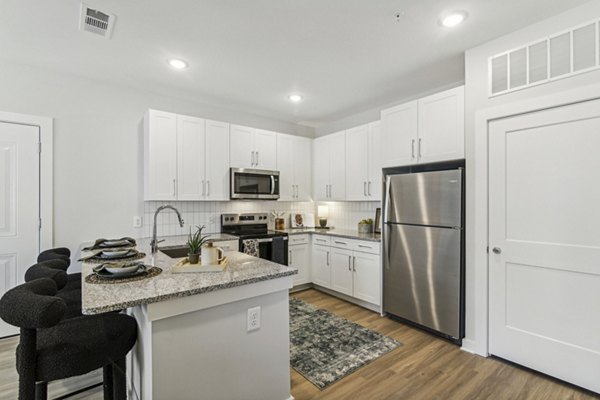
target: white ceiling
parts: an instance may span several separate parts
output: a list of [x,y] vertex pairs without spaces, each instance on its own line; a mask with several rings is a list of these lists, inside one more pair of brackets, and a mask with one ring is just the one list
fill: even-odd
[[[0,15],[0,58],[147,89],[171,95],[184,95],[217,105],[311,126],[334,121],[355,112],[379,106],[407,96],[464,79],[462,54],[465,50],[522,27],[583,3],[588,0],[232,0],[86,0],[87,5],[118,16],[112,38],[108,40],[78,30],[79,0],[3,0]],[[466,10],[470,16],[463,25],[452,30],[438,26],[439,15],[451,10]],[[190,68],[180,72],[173,71],[165,61],[171,57],[181,57],[190,62]],[[292,92],[303,94],[304,102],[294,106],[286,98]],[[398,11],[405,13],[398,23],[393,15]]]

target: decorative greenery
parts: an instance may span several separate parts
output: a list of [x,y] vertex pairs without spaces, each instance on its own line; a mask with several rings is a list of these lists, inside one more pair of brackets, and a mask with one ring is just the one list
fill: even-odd
[[373,224],[373,220],[369,218],[370,219],[364,219],[359,222],[359,224],[363,225],[364,224],[371,225]]
[[209,241],[208,239],[209,235],[202,236],[202,232],[205,227],[204,225],[202,226],[197,226],[197,230],[192,234],[192,229],[190,226],[190,232],[188,236],[187,245],[189,249],[189,254],[199,254],[201,249],[202,245]]

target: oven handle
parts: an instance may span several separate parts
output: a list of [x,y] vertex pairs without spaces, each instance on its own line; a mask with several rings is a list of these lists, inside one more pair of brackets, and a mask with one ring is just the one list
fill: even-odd
[[[258,243],[263,243],[272,242],[273,240],[273,238],[266,238],[264,239],[257,239]],[[284,241],[288,240],[288,237],[284,237],[283,239]]]

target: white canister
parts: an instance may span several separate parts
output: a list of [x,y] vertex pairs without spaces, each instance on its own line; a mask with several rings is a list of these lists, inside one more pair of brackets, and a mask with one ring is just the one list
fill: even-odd
[[201,265],[203,266],[216,265],[220,263],[224,258],[224,251],[219,247],[214,247],[213,243],[209,242],[207,245],[202,248],[201,259]]

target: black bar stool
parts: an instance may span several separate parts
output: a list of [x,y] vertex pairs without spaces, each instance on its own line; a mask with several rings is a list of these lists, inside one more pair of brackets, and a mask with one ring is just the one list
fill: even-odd
[[137,334],[136,320],[126,315],[113,313],[64,319],[67,307],[63,299],[56,296],[57,286],[53,279],[41,278],[20,285],[6,292],[0,300],[0,317],[6,322],[21,329],[20,343],[16,351],[16,364],[19,375],[19,400],[44,400],[47,396],[47,382],[84,374],[102,367],[104,371],[104,399],[126,400],[126,384],[125,357],[136,342]]

